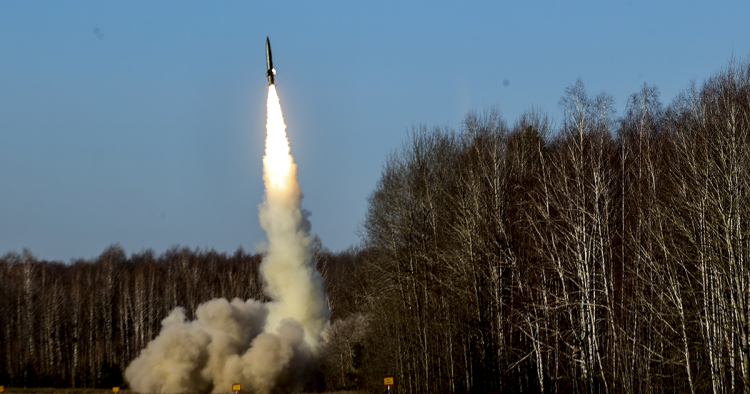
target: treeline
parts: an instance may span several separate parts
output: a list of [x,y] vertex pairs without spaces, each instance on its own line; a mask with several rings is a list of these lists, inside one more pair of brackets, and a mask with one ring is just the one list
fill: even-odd
[[212,251],[173,248],[158,257],[150,249],[127,257],[119,246],[108,247],[99,257],[88,261],[80,260],[68,264],[38,260],[26,250],[23,254],[9,253],[0,259],[0,384],[18,387],[108,387],[121,384],[123,370],[160,331],[160,323],[174,307],[183,306],[191,315],[199,304],[216,297],[250,299],[264,299],[262,284],[258,271],[261,256],[248,254],[240,250],[230,256]]
[[340,329],[332,330],[345,345],[328,351],[329,366],[341,359],[341,367],[328,372],[339,388],[364,387],[382,389],[382,376],[395,375],[399,393],[460,392],[750,392],[750,84],[750,63],[734,61],[700,85],[692,84],[668,105],[660,103],[657,89],[647,85],[629,98],[623,115],[617,118],[610,95],[589,96],[580,81],[569,87],[560,102],[564,115],[557,126],[541,111],[529,111],[509,127],[495,110],[467,115],[459,132],[446,127],[416,127],[405,144],[388,158],[372,196],[363,226],[364,241],[356,276],[362,283],[357,314],[333,324]]
[[[15,387],[91,387],[108,388],[125,384],[122,372],[159,333],[162,321],[174,307],[185,307],[187,318],[193,320],[196,307],[214,298],[268,301],[259,271],[262,256],[238,249],[233,255],[207,250],[173,247],[158,257],[151,249],[128,256],[119,245],[109,246],[99,257],[88,260],[79,259],[68,264],[36,259],[28,249],[21,254],[12,252],[0,257],[0,385]],[[358,253],[352,251],[333,253],[322,247],[319,239],[315,238],[314,246],[317,268],[324,276],[333,320],[352,315],[357,310],[355,293],[359,288],[354,272]],[[325,378],[321,375],[323,367],[316,372],[319,383],[311,386],[310,390],[324,390]]]

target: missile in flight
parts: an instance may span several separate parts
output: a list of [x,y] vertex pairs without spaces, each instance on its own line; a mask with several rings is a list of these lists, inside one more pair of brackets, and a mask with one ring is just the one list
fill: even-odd
[[275,84],[274,76],[276,75],[276,71],[273,67],[272,60],[272,56],[270,42],[269,38],[267,36],[266,45],[267,68],[266,75],[268,79],[268,86]]

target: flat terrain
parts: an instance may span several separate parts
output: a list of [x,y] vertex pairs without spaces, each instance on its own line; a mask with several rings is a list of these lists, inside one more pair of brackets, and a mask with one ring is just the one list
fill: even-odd
[[[7,387],[6,385],[4,394],[10,393],[21,394],[111,394],[111,389],[72,388],[21,388]],[[319,393],[322,394],[364,394],[367,392],[351,391],[340,391],[336,392]],[[120,390],[119,394],[137,394],[129,390]],[[230,391],[226,394],[232,394]]]
[[[80,388],[18,388],[5,386],[5,394],[9,393],[24,394],[110,394],[112,393],[111,389],[102,389]],[[134,394],[128,390],[122,390],[118,393],[125,394]]]

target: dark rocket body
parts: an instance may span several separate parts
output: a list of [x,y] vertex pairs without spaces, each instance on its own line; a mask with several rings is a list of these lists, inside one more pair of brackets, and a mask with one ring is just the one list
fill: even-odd
[[273,67],[272,60],[272,56],[270,42],[269,38],[267,36],[266,45],[267,68],[266,75],[268,79],[268,87],[275,83],[274,79],[276,72]]

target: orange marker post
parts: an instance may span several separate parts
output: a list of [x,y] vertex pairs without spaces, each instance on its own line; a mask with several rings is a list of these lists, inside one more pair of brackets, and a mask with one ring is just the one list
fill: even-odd
[[4,393],[5,392],[5,388],[4,385],[0,385],[0,393]]
[[113,387],[112,388],[112,393],[118,393],[120,391],[120,387],[119,386],[115,386]]

